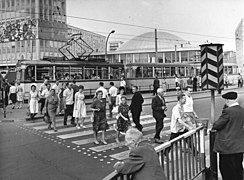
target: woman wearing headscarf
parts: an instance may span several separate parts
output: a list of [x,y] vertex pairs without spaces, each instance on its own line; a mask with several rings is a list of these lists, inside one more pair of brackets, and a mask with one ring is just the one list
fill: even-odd
[[20,109],[18,108],[22,108],[23,101],[24,93],[23,87],[21,86],[19,81],[17,81],[17,99],[18,107],[16,108]]
[[53,124],[53,128],[55,132],[57,131],[55,118],[56,118],[57,109],[59,104],[59,100],[58,96],[55,92],[55,89],[51,89],[50,93],[47,97],[45,102],[45,106],[47,111],[47,113],[50,119],[50,123],[49,124],[48,129],[52,129],[51,126],[51,124]]
[[34,118],[37,113],[38,115],[38,102],[39,98],[38,93],[36,89],[36,85],[34,84],[31,85],[31,90],[29,94],[28,105],[29,103],[28,107],[30,112],[30,116],[31,122],[35,123],[34,122]]

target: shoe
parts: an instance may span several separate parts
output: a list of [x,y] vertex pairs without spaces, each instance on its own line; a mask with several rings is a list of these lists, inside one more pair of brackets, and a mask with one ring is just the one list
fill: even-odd
[[54,128],[54,132],[57,132],[59,130],[55,129]]
[[119,139],[116,138],[115,140],[117,144],[118,143],[119,144],[120,143]]
[[78,125],[76,125],[76,128],[78,129],[82,128]]
[[154,139],[154,143],[161,144],[165,143],[159,139]]
[[104,140],[105,141],[100,141],[105,145],[109,144]]
[[86,126],[82,125],[79,127],[86,128]]
[[94,142],[95,145],[99,145],[99,143],[97,140],[95,141]]
[[113,124],[113,128],[116,132],[117,130],[117,124]]

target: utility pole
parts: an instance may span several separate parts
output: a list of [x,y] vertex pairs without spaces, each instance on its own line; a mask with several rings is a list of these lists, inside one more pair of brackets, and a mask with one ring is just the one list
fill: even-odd
[[157,29],[155,29],[155,62],[159,61],[158,60],[158,53],[157,40],[158,40],[157,35]]

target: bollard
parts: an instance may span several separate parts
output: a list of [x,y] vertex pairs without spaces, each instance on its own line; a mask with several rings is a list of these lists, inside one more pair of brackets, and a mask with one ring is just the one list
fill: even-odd
[[217,153],[213,151],[214,144],[216,135],[216,131],[214,130],[210,130],[210,138],[209,136],[210,140],[210,169],[209,167],[210,172],[208,173],[210,173],[209,180],[218,180],[218,168],[217,157]]

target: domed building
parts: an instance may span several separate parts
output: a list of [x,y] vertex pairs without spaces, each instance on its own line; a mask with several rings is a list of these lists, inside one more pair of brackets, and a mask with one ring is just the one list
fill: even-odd
[[112,62],[122,62],[126,64],[139,62],[144,63],[163,63],[186,62],[190,62],[199,61],[200,55],[200,46],[194,46],[190,45],[187,41],[177,36],[170,33],[158,31],[157,34],[157,52],[158,59],[155,58],[155,32],[148,32],[135,37],[126,42],[122,45],[114,52],[108,52],[108,59]]

